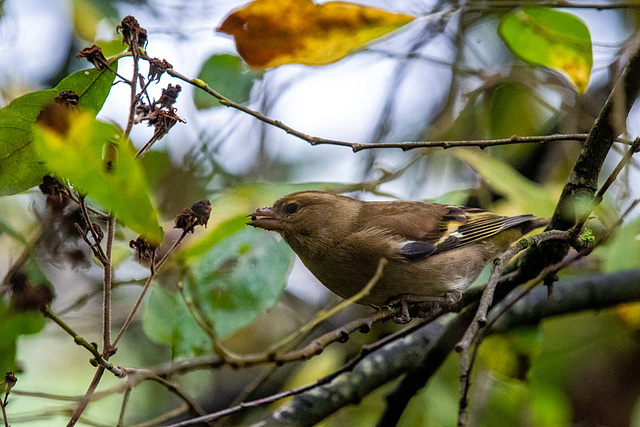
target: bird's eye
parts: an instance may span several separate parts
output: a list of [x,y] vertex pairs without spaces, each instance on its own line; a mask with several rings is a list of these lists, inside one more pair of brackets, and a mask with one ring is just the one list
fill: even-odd
[[290,203],[285,206],[285,212],[288,216],[289,215],[293,214],[298,211],[298,204],[294,203]]

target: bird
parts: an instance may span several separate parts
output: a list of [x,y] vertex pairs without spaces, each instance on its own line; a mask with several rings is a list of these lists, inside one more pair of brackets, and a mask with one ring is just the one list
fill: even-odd
[[430,301],[434,304],[454,304],[462,298],[463,291],[470,286],[481,273],[485,265],[507,250],[512,243],[533,229],[547,225],[549,220],[530,215],[503,216],[476,208],[416,201],[365,201],[326,191],[300,191],[286,195],[274,202],[272,206],[259,209],[248,215],[250,226],[279,233],[311,273],[327,288],[342,298],[348,299],[362,290],[374,275],[381,257],[387,260],[383,273],[368,294],[359,299],[358,303],[378,308],[399,306],[400,312],[395,319],[398,324],[410,321],[408,304]]

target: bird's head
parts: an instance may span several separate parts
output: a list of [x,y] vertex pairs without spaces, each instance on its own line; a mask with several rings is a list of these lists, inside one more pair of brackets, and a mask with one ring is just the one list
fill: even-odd
[[302,248],[313,250],[317,246],[326,246],[347,235],[360,210],[360,201],[333,193],[318,191],[302,191],[287,195],[279,199],[270,207],[259,209],[247,216],[252,220],[247,224],[255,227],[278,232],[296,252]]

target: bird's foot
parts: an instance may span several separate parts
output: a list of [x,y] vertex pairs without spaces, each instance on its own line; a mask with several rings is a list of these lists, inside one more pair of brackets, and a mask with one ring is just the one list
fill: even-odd
[[434,303],[426,310],[421,310],[418,312],[416,317],[427,318],[436,313],[441,304],[449,306],[459,302],[462,298],[462,292],[459,290],[450,290],[445,292],[443,296],[432,296],[408,294],[402,294],[390,300],[386,305],[393,308],[399,308],[400,313],[394,317],[393,321],[398,324],[405,324],[412,320],[409,309],[409,304],[428,302]]
[[407,301],[400,301],[394,304],[389,304],[389,307],[394,308],[396,307],[393,307],[399,304],[400,311],[400,315],[396,312],[396,314],[393,319],[394,323],[399,324],[404,324],[409,323],[412,319],[410,315]]

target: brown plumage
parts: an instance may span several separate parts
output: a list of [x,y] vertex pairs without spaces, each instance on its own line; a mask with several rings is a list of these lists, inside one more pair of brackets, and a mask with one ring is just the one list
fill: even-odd
[[331,193],[318,191],[303,191],[290,194],[278,200],[269,208],[259,209],[250,215],[252,220],[248,225],[278,232],[300,258],[308,269],[328,288],[343,298],[348,298],[362,289],[374,274],[380,258],[384,257],[389,261],[381,278],[369,294],[358,302],[378,307],[399,301],[441,300],[450,302],[459,299],[462,293],[478,276],[486,264],[508,248],[510,244],[532,229],[545,225],[547,221],[528,215],[505,217],[473,208],[409,201],[367,202]]

